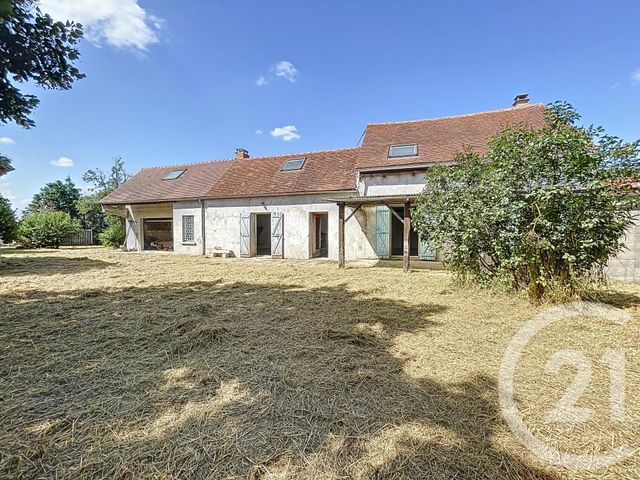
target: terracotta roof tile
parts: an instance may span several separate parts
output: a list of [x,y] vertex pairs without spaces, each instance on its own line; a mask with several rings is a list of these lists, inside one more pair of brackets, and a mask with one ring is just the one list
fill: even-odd
[[[196,163],[144,169],[100,202],[106,204],[142,203],[207,198],[247,197],[265,195],[299,194],[355,190],[355,168],[382,167],[450,161],[467,145],[482,153],[486,151],[488,140],[508,125],[521,123],[533,128],[544,125],[544,107],[541,103],[499,110],[424,120],[368,124],[362,147],[242,159]],[[388,158],[388,150],[390,145],[418,143],[418,155],[410,157]],[[288,159],[307,157],[303,169],[295,171],[282,171],[282,166]],[[187,170],[176,180],[162,180],[168,173],[183,168]]]
[[[298,193],[308,193],[350,190],[355,190],[355,167],[356,157],[359,149],[355,148],[346,149],[319,151],[268,157],[261,157],[233,160],[230,167],[208,193],[208,197],[238,197]],[[302,170],[286,171],[280,170],[287,160],[301,157],[307,157]]]
[[[533,104],[499,110],[422,120],[372,124],[368,125],[357,163],[358,168],[400,165],[416,163],[449,162],[467,145],[482,153],[486,152],[488,140],[508,125],[521,123],[534,128],[542,126],[544,122],[544,104]],[[418,155],[410,157],[387,158],[390,145],[418,143]]]
[[[211,187],[219,180],[221,176],[229,167],[233,161],[226,160],[158,167],[144,169],[131,178],[116,190],[101,200],[101,204],[118,204],[172,201],[188,199],[196,199],[204,197]],[[171,171],[185,169],[183,174],[173,180],[163,180]]]

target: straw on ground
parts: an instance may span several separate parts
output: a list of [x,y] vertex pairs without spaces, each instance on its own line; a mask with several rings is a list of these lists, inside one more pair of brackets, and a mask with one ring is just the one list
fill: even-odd
[[[0,478],[360,478],[639,478],[640,460],[636,457],[602,472],[572,472],[544,464],[519,444],[502,419],[497,400],[497,376],[502,355],[513,334],[538,311],[522,298],[454,288],[445,272],[417,271],[404,275],[400,269],[352,267],[340,272],[332,263],[211,259],[163,254],[128,254],[96,248],[75,248],[56,251],[7,251],[0,272]],[[527,423],[538,436],[559,449],[581,453],[603,450],[623,441],[638,447],[639,322],[640,287],[616,284],[603,294],[603,299],[629,311],[633,321],[617,329],[597,319],[574,318],[545,332],[530,346],[516,374],[516,396]],[[560,347],[580,350],[593,360],[592,381],[578,403],[594,410],[589,421],[580,425],[548,424],[545,419],[576,374],[569,366],[554,376],[544,373],[545,361]],[[608,368],[597,361],[611,347],[626,349],[626,422],[612,422],[608,413]]]

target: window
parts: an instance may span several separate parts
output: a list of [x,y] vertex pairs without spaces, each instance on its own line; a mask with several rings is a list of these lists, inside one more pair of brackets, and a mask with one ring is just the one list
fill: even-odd
[[182,215],[182,242],[194,242],[194,215]]
[[305,162],[306,158],[307,157],[302,157],[304,158],[296,158],[287,160],[283,165],[281,169],[283,171],[287,171],[300,170],[303,166]]
[[393,145],[389,147],[388,157],[401,157],[414,156],[418,154],[417,144],[405,144],[401,145]]
[[181,170],[176,170],[172,171],[163,178],[163,180],[173,180],[178,178],[187,170],[183,169]]

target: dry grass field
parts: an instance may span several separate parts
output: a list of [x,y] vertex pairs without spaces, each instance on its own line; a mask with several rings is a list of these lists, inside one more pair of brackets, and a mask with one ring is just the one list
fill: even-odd
[[[210,259],[162,254],[130,254],[96,248],[75,248],[56,251],[4,251],[0,268],[0,478],[262,479],[479,478],[640,478],[640,460],[636,451],[625,461],[597,471],[575,471],[543,462],[520,443],[502,418],[498,400],[498,373],[502,357],[512,336],[544,307],[532,307],[524,298],[455,288],[446,272],[418,270],[403,275],[401,269],[352,266],[340,272],[333,263]],[[640,307],[640,287],[617,284],[602,292],[602,299],[630,313],[631,321],[621,326],[599,318],[576,317],[553,325],[535,337],[518,364],[515,379],[516,398],[526,423],[539,439],[563,451],[581,454],[599,452],[626,442],[634,450],[640,445]],[[565,365],[558,374],[545,373],[545,364],[552,354],[563,347],[583,352],[592,364],[590,383],[575,405],[593,409],[589,420],[581,424],[550,423],[545,419],[575,377],[575,368]],[[624,421],[610,419],[609,368],[599,360],[608,348],[625,349],[626,396]]]

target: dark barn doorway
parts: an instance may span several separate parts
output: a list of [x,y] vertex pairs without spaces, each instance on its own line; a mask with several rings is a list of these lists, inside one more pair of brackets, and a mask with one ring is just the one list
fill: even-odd
[[173,240],[172,219],[144,219],[143,224],[143,228],[144,250],[173,251]]
[[328,257],[328,213],[313,213],[311,225],[312,231],[312,257]]
[[[403,236],[404,226],[402,222],[392,214],[391,217],[391,256],[403,256]],[[409,244],[410,256],[418,256],[419,252],[418,244],[419,242],[417,231],[416,233],[412,225],[410,231]],[[402,207],[392,207],[392,209],[403,218],[404,212]]]
[[271,214],[256,214],[256,255],[271,255]]

